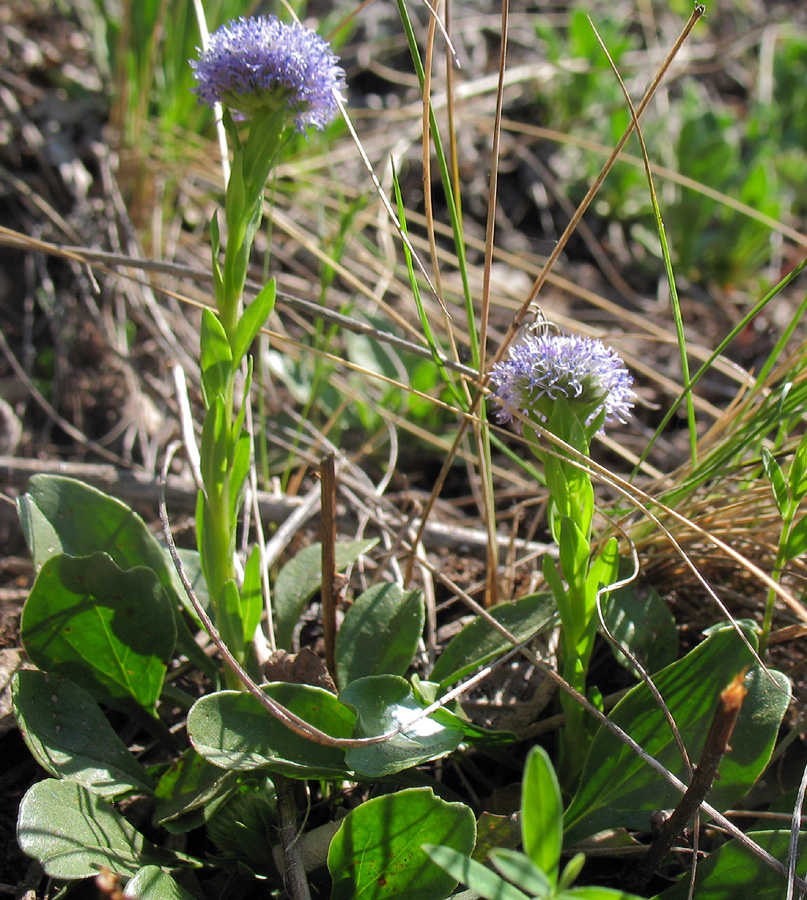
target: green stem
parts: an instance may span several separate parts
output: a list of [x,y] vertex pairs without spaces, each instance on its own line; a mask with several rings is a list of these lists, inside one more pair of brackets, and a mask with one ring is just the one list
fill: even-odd
[[[776,598],[776,593],[773,588],[769,588],[759,644],[759,656],[764,659],[766,653],[772,625],[772,621]],[[785,550],[792,522],[792,520],[784,523],[774,566],[771,577],[775,582],[779,582],[782,569],[786,563]]]
[[[225,196],[226,243],[221,276],[215,280],[218,319],[229,346],[229,355],[212,328],[210,344],[202,348],[208,376],[206,392],[207,411],[202,446],[202,469],[204,482],[202,526],[199,541],[203,567],[216,623],[223,639],[236,659],[243,665],[247,650],[234,554],[238,522],[238,495],[242,489],[244,463],[241,419],[235,412],[235,379],[243,361],[243,348],[237,340],[238,327],[243,315],[243,294],[253,242],[261,221],[264,189],[282,143],[288,109],[285,103],[273,109],[258,109],[252,116],[247,139],[242,142],[238,130],[228,112],[223,119],[233,148],[233,161]],[[212,224],[213,252],[218,253],[218,227]],[[225,673],[228,686],[239,686],[229,671]],[[220,380],[221,367],[226,367],[227,377]]]

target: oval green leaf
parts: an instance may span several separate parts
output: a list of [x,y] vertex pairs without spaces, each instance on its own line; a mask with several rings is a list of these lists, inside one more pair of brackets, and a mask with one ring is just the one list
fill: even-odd
[[[187,728],[190,739],[197,752],[211,763],[224,769],[245,770],[264,768],[298,778],[335,778],[346,775],[347,769],[344,750],[315,743],[293,732],[277,720],[251,695],[236,691],[223,691],[203,697],[192,708],[188,717]],[[337,738],[350,738],[355,716],[329,692],[312,686],[278,682],[263,687],[268,695],[313,726]]]
[[425,614],[422,591],[416,590],[404,592],[398,584],[375,584],[362,594],[349,609],[337,636],[336,647],[337,676],[340,687],[345,687],[351,682],[366,676],[387,674],[404,675],[411,664],[423,629]]
[[113,807],[98,795],[73,782],[46,779],[35,784],[24,796],[20,806],[17,831],[18,842],[23,852],[39,861],[49,876],[62,879],[79,879],[97,875],[102,866],[117,875],[133,875],[149,860],[144,857],[148,842]]
[[159,543],[140,516],[122,502],[75,479],[53,475],[36,475],[30,479],[27,493],[18,500],[20,521],[37,571],[48,559],[60,553],[78,557],[105,551],[122,570],[143,566],[155,572],[165,591],[176,625],[182,651],[214,679],[216,668],[195,642],[180,612],[179,604],[193,611],[165,547]]
[[29,750],[43,768],[56,777],[73,781],[104,797],[111,797],[131,791],[149,793],[153,790],[151,779],[138,761],[129,751],[114,731],[90,694],[70,681],[60,677],[33,670],[23,670],[16,675],[11,689],[16,719]]
[[[463,731],[445,726],[427,716],[383,743],[349,749],[346,755],[347,764],[357,772],[369,777],[388,775],[445,755],[455,749],[463,740]],[[340,701],[355,708],[357,716],[353,737],[368,737],[380,735],[408,724],[424,710],[416,700],[411,687],[405,679],[394,676],[372,676],[352,682],[340,695]]]
[[334,882],[330,900],[386,900],[391,897],[401,900],[444,900],[456,885],[456,879],[437,866],[422,849],[423,843],[444,845],[468,857],[474,846],[475,826],[473,812],[462,803],[448,803],[436,797],[430,788],[412,788],[369,800],[349,813],[331,842],[328,857],[328,867]]
[[23,611],[21,633],[24,645],[32,661],[41,669],[65,676],[86,689],[99,701],[118,705],[132,701],[148,710],[153,709],[160,694],[164,677],[176,640],[174,618],[159,580],[152,570],[140,566],[123,572],[105,552],[86,557],[54,556],[47,560],[40,570]]

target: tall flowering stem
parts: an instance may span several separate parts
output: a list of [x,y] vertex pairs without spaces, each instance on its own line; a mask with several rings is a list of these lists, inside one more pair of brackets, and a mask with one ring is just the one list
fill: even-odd
[[[298,24],[284,24],[274,16],[235,19],[212,34],[207,49],[191,62],[197,83],[195,89],[201,102],[224,105],[223,121],[232,153],[231,171],[225,191],[224,222],[226,233],[223,256],[218,217],[210,226],[216,309],[204,310],[200,338],[200,357],[205,410],[201,448],[202,489],[197,501],[197,539],[217,627],[236,658],[243,663],[261,617],[260,559],[254,550],[240,573],[236,558],[236,538],[239,514],[251,457],[251,439],[243,424],[251,376],[251,362],[242,395],[236,396],[237,377],[251,345],[274,305],[275,284],[272,280],[246,308],[242,299],[253,242],[262,219],[265,187],[284,143],[293,129],[304,134],[310,127],[321,129],[335,117],[338,107],[336,98],[344,88],[344,73],[326,42],[314,32]],[[242,129],[235,120],[246,120]]]
[[[580,693],[586,694],[586,679],[597,628],[596,599],[600,587],[616,580],[619,561],[615,540],[609,541],[597,555],[593,551],[594,492],[590,476],[574,460],[574,454],[557,445],[549,452],[540,431],[548,431],[585,458],[589,456],[591,438],[608,422],[625,422],[633,404],[632,378],[615,352],[600,341],[563,335],[529,334],[512,347],[508,357],[494,367],[492,382],[501,408],[499,420],[511,420],[516,412],[530,447],[542,463],[549,495],[549,528],[559,550],[557,563],[547,555],[543,562],[543,574],[556,599],[562,627],[561,650],[563,678]],[[591,737],[583,709],[565,693],[560,699],[567,719],[563,734],[561,770],[569,788],[581,772]]]

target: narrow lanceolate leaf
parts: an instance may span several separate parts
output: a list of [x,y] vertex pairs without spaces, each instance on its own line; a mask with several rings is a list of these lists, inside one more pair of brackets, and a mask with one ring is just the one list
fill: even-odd
[[[756,667],[751,653],[732,626],[722,626],[685,657],[654,675],[654,680],[676,722],[692,762],[697,764],[722,691],[741,669],[749,667],[744,683],[747,693],[732,736],[731,749],[723,759],[708,801],[721,811],[735,804],[754,784],[768,763],[790,696],[789,681],[781,673]],[[574,843],[605,828],[621,827],[649,829],[649,815],[654,809],[675,807],[682,795],[609,731],[602,727],[596,734],[587,758],[578,791],[565,813],[566,843]],[[687,773],[667,721],[649,690],[642,684],[632,689],[615,707],[610,718],[628,732],[650,754],[686,783]],[[747,638],[756,641],[754,630],[744,627]]]
[[244,570],[244,578],[240,593],[240,616],[243,627],[243,637],[245,644],[251,641],[260,622],[261,615],[263,611],[263,602],[261,572],[261,555],[259,547],[256,545],[250,554]]
[[233,366],[232,352],[226,334],[219,318],[210,308],[204,308],[202,315],[200,342],[200,362],[203,390],[206,408],[210,407],[215,397],[224,394]]
[[784,549],[784,559],[788,561],[804,554],[807,550],[807,514],[797,521],[788,534]]
[[18,842],[23,852],[39,861],[49,876],[61,879],[77,879],[95,876],[102,866],[119,875],[134,875],[141,866],[151,861],[148,857],[149,846],[143,836],[137,831],[107,802],[99,796],[72,782],[46,779],[35,784],[24,796],[20,806],[17,831]]
[[470,857],[448,846],[436,846],[430,843],[423,847],[431,859],[457,881],[468,886],[474,895],[490,900],[529,900],[529,896],[496,873]]
[[796,450],[793,457],[788,475],[788,485],[791,496],[796,503],[800,502],[807,492],[807,432],[802,437]]
[[554,891],[553,884],[545,872],[539,867],[525,854],[515,850],[504,848],[496,848],[490,851],[490,861],[502,876],[532,897],[537,898],[543,898],[551,896]]
[[521,821],[524,851],[532,862],[547,875],[553,884],[557,883],[563,836],[563,804],[558,780],[547,753],[541,746],[532,747],[526,761],[522,789]]
[[79,686],[63,678],[32,670],[24,670],[15,676],[12,691],[16,719],[28,747],[41,766],[56,777],[73,781],[104,797],[110,797],[131,791],[152,793],[153,785],[150,777],[113,730],[90,694]]
[[234,359],[239,362],[247,352],[250,346],[271,313],[275,304],[276,287],[275,280],[271,279],[253,300],[246,307],[237,325],[234,347]]
[[471,809],[460,803],[448,803],[436,797],[430,788],[412,788],[368,800],[348,814],[331,843],[328,855],[328,867],[333,879],[332,900],[387,900],[393,896],[398,900],[445,900],[458,880],[433,862],[422,848],[423,844],[440,844],[468,857],[473,848],[475,833],[474,817]]
[[[764,864],[735,840],[731,840],[708,855],[705,860],[699,862],[695,890],[696,900],[736,900],[747,897],[756,900],[780,900],[786,896],[786,877]],[[749,832],[747,836],[774,857],[784,862],[787,858],[790,836],[788,829],[773,831]],[[686,873],[677,883],[660,894],[656,900],[688,900],[690,875]],[[807,834],[801,832],[799,838],[799,850],[796,862],[796,872],[803,874],[807,865]]]
[[773,456],[766,448],[762,448],[762,459],[764,468],[770,482],[777,508],[781,516],[785,517],[787,513],[789,497],[787,485],[783,471]]
[[162,689],[163,679],[175,644],[176,634],[174,619],[161,584],[152,570],[139,567],[122,572],[105,552],[86,557],[55,556],[47,560],[40,570],[23,611],[21,630],[22,640],[31,659],[40,669],[67,677],[87,690],[98,700],[116,705],[133,701],[145,709],[153,709]]

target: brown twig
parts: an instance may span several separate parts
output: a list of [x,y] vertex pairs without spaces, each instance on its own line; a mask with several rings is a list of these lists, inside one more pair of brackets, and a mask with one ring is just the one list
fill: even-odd
[[284,883],[292,900],[310,900],[310,893],[303,862],[298,844],[297,809],[294,794],[294,784],[292,780],[280,774],[273,774],[272,779],[276,789],[280,836],[285,864]]
[[694,816],[710,791],[720,764],[726,752],[730,749],[729,742],[747,692],[743,684],[747,668],[738,673],[722,694],[704,745],[700,761],[694,773],[688,789],[675,809],[659,828],[646,854],[640,861],[631,880],[633,890],[637,890],[648,881],[689,821]]

